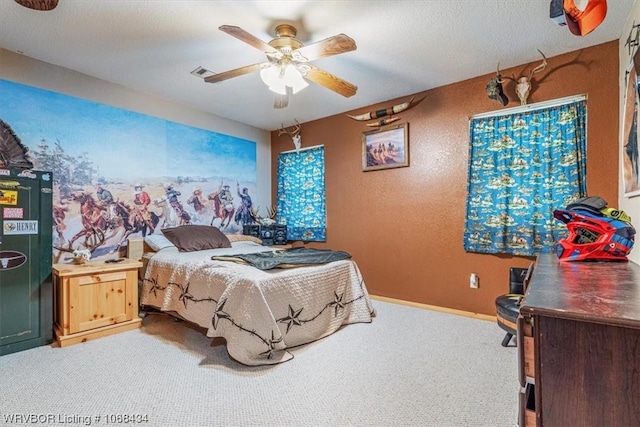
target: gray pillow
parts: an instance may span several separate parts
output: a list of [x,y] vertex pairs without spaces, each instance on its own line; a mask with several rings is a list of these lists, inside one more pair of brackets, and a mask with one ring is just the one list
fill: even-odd
[[162,231],[158,232],[151,235],[144,236],[144,240],[150,248],[157,252],[167,247],[175,247],[162,233]]
[[202,225],[184,225],[176,227],[163,229],[162,231],[166,238],[177,247],[180,252],[189,252],[209,249],[226,248],[230,248],[231,244],[228,238],[217,227]]

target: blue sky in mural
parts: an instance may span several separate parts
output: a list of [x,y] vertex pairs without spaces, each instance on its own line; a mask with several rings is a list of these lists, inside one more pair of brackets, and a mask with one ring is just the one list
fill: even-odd
[[87,152],[90,159],[98,168],[100,176],[107,178],[146,178],[167,176],[226,177],[235,180],[256,183],[256,143],[246,140],[168,121],[142,114],[0,79],[0,118],[9,124],[24,143],[33,151],[44,138],[51,147],[57,140],[64,148],[66,154],[77,156]]
[[[206,177],[213,176],[224,176],[225,172],[236,171],[235,178],[244,181],[256,181],[256,148],[255,143],[201,129],[175,123],[167,122],[167,140],[180,142],[179,149],[174,150],[170,143],[167,147],[167,156],[173,158],[168,172],[172,175],[183,174],[185,170],[191,170],[194,175]],[[213,175],[211,171],[217,171]]]

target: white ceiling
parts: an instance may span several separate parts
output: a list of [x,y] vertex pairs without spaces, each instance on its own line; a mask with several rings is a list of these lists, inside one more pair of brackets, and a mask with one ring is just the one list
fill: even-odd
[[[502,69],[541,60],[538,48],[548,57],[618,39],[635,0],[609,0],[606,20],[586,37],[573,36],[566,27],[555,24],[549,17],[550,0],[404,0],[246,1],[162,0],[60,0],[56,10],[45,12],[28,9],[10,0],[0,0],[0,47],[146,93],[155,95],[223,117],[267,130],[273,130],[297,120],[302,123],[352,110],[363,114],[366,106],[493,72],[499,64]],[[357,94],[348,99],[314,83],[291,98],[288,109],[273,109],[273,95],[260,80],[258,72],[210,85],[189,72],[201,66],[216,73],[264,61],[265,55],[253,47],[219,30],[222,24],[238,26],[267,42],[275,36],[272,31],[274,24],[282,21],[299,21],[299,38],[307,45],[342,32],[356,41],[358,50],[314,61],[313,65],[358,86]]]

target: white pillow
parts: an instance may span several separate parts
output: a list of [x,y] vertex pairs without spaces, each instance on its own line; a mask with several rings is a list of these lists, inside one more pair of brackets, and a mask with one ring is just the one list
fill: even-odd
[[175,247],[175,245],[171,242],[161,233],[155,234],[145,236],[144,241],[155,251],[159,251],[162,249],[169,247]]

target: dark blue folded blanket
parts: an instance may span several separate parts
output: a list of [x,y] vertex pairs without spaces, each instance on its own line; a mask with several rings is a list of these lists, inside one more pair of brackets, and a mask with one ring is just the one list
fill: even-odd
[[212,260],[231,261],[241,261],[262,270],[267,270],[275,268],[280,268],[291,267],[314,264],[323,264],[335,261],[351,258],[350,253],[340,251],[298,247],[283,250],[246,254],[231,255],[225,256],[212,256]]

